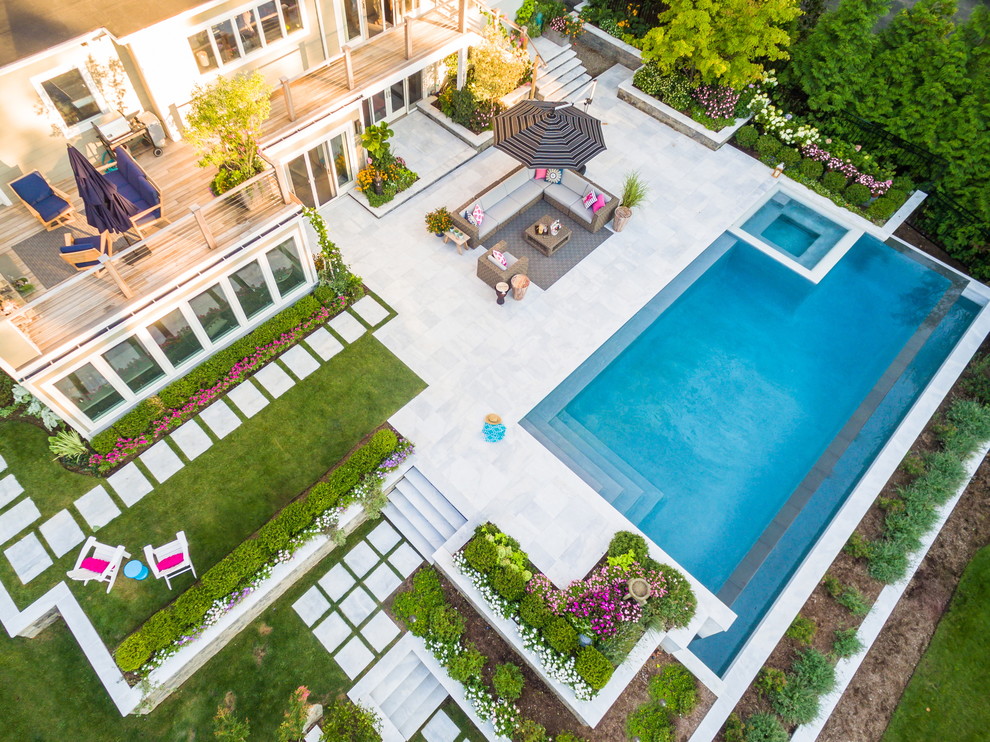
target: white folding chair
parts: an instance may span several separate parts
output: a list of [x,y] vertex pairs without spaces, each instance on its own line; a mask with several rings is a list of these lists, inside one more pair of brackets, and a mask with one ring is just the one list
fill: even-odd
[[189,571],[196,577],[196,573],[189,552],[188,544],[183,530],[176,534],[176,540],[154,549],[151,545],[144,546],[144,553],[149,568],[156,578],[164,578],[169,588],[171,589],[170,578]]
[[94,580],[108,583],[107,594],[111,590],[123,559],[131,556],[124,549],[123,545],[114,547],[97,542],[95,537],[90,536],[84,544],[73,569],[66,573],[69,578],[87,583]]

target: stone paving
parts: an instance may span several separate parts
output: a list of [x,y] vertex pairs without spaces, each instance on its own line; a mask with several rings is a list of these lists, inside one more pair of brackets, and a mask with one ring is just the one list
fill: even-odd
[[292,348],[281,357],[281,360],[297,378],[301,380],[305,378],[315,371],[320,367],[320,362],[301,344]]
[[252,417],[269,404],[268,398],[261,393],[253,381],[249,379],[236,387],[228,393],[227,398],[233,402],[245,417]]
[[362,336],[366,330],[365,326],[357,319],[352,315],[348,313],[341,313],[329,322],[329,326],[348,343],[354,342]]
[[375,327],[387,317],[389,313],[387,309],[370,296],[367,295],[352,305],[352,309],[366,322],[372,327]]
[[153,490],[153,486],[134,462],[130,462],[106,479],[114,491],[127,507],[131,507]]
[[254,377],[261,386],[272,396],[276,398],[280,396],[290,389],[296,383],[281,367],[274,363],[266,366],[256,373]]
[[101,484],[75,501],[74,505],[86,521],[92,530],[97,530],[111,521],[121,513],[120,509]]
[[463,735],[455,724],[449,717],[443,709],[439,709],[436,713],[427,723],[423,728],[421,732],[426,742],[463,742],[467,740],[467,736]]
[[332,335],[326,329],[321,327],[316,330],[307,338],[306,342],[320,357],[323,361],[327,361],[339,352],[344,347],[339,340]]
[[200,414],[200,418],[209,428],[217,438],[222,439],[241,425],[241,420],[231,409],[223,399],[215,401]]
[[17,480],[13,473],[9,474],[0,481],[0,508],[4,507],[15,500],[18,496],[24,492],[24,489]]
[[158,482],[163,483],[185,465],[166,440],[163,439],[152,446],[140,456],[140,460]]
[[25,498],[0,514],[0,544],[5,543],[41,517],[41,513],[31,498]]
[[63,509],[40,526],[40,532],[57,558],[62,556],[83,542],[85,535],[71,514],[67,509]]
[[213,441],[194,418],[185,423],[171,433],[171,439],[188,459],[192,460],[206,451],[213,445]]
[[4,553],[21,582],[25,584],[51,566],[53,562],[36,535],[33,532],[6,549]]

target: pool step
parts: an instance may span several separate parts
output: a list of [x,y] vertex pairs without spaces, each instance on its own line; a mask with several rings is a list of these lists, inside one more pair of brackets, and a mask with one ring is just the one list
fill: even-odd
[[389,496],[389,503],[382,512],[395,525],[406,539],[431,563],[434,552],[454,534],[468,520],[414,465],[398,482]]

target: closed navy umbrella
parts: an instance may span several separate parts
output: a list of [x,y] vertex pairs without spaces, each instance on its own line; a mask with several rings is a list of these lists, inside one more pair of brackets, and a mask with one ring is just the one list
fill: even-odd
[[86,221],[100,233],[106,231],[122,234],[133,228],[128,214],[136,213],[137,207],[118,192],[117,188],[99,173],[83,154],[72,145],[68,145],[68,155],[80,196],[84,202]]
[[493,124],[495,147],[509,154],[530,168],[550,168],[577,169],[606,149],[601,122],[567,102],[524,100],[494,118]]

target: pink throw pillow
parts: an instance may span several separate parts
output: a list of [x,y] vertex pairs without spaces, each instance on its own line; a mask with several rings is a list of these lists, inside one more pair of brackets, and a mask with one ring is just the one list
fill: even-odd
[[491,257],[501,265],[503,269],[507,269],[508,265],[507,261],[503,253],[497,250],[493,250]]
[[164,571],[180,564],[184,561],[184,555],[180,553],[165,558],[156,564],[158,571]]
[[474,222],[476,226],[481,226],[482,223],[485,216],[485,212],[479,202],[471,213],[474,218]]
[[597,195],[593,189],[589,189],[587,193],[584,196],[582,200],[583,205],[587,208],[591,208],[597,199]]
[[108,561],[98,559],[91,557],[89,557],[82,560],[80,568],[93,572],[97,574],[102,574],[110,564]]
[[604,194],[599,194],[597,199],[591,208],[592,208],[593,213],[597,213],[600,209],[604,207],[606,203]]
[[547,168],[537,168],[535,171],[535,179],[546,179]]

